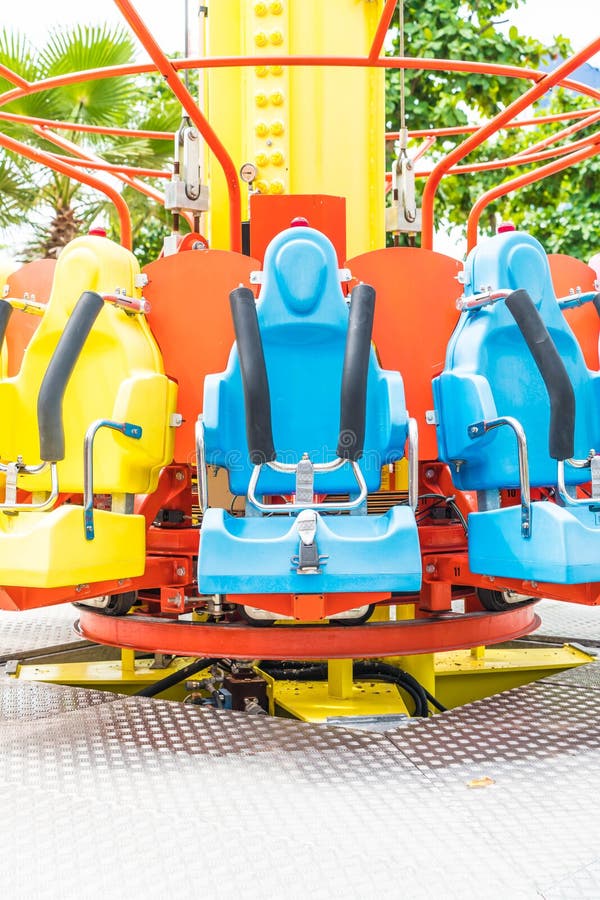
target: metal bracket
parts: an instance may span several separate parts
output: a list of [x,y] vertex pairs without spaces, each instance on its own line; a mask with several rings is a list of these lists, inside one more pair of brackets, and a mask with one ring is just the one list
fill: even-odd
[[296,527],[299,537],[299,552],[297,557],[292,557],[292,565],[296,567],[297,574],[308,575],[320,573],[320,564],[327,557],[319,555],[318,546],[316,541],[317,515],[314,510],[303,510],[296,519]]
[[93,483],[93,445],[97,433],[102,427],[117,431],[128,437],[138,440],[142,437],[142,426],[126,423],[121,423],[109,420],[97,420],[89,426],[84,439],[84,528],[86,540],[93,540],[95,536],[93,500],[94,496]]
[[600,500],[600,456],[593,456],[590,461],[590,465],[592,482],[592,498],[595,500]]
[[307,453],[304,453],[296,468],[295,502],[298,504],[312,503],[314,499],[314,467]]
[[[0,503],[0,511],[8,514],[13,513],[33,511],[43,511],[51,509],[56,503],[59,494],[57,466],[56,462],[46,462],[33,466],[29,466],[24,463],[20,455],[15,462],[10,462],[6,464],[0,464],[0,471],[6,472],[5,498],[4,502]],[[49,496],[39,502],[25,503],[17,503],[17,478],[22,475],[36,475],[41,473],[50,467],[51,485]]]
[[422,231],[421,214],[421,209],[417,207],[416,201],[414,164],[403,152],[393,167],[392,180],[392,187],[393,195],[392,205],[385,210],[387,232],[415,233]]

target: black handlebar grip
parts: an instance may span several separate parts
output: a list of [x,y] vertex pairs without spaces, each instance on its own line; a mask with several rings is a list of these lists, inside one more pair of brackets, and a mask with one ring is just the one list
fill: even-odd
[[0,299],[0,347],[1,347],[5,337],[8,324],[13,311],[12,305],[7,301],[3,299]]
[[54,350],[39,390],[37,406],[41,460],[55,462],[63,459],[65,454],[65,445],[62,409],[64,394],[73,370],[92,327],[105,302],[98,293],[86,291],[79,298]]
[[356,461],[362,457],[365,433],[367,381],[375,303],[375,289],[368,284],[359,284],[352,290],[344,359],[341,390],[340,421],[337,454],[340,458]]
[[599,317],[600,317],[600,292],[599,292],[594,295],[594,296],[591,301]]
[[256,466],[276,459],[272,431],[270,394],[263,348],[258,322],[255,299],[251,289],[240,287],[230,292],[230,303],[239,358],[244,395],[247,442],[251,461]]
[[549,455],[556,460],[564,460],[574,456],[575,403],[575,394],[568,374],[554,342],[549,333],[530,296],[525,290],[516,290],[506,298],[505,302],[525,340],[546,386],[550,401]]

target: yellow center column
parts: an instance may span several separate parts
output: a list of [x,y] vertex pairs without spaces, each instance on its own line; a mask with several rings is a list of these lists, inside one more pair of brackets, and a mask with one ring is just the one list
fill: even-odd
[[[207,70],[205,99],[209,119],[239,169],[246,161],[258,166],[254,189],[267,194],[328,194],[346,197],[348,229],[347,242],[349,256],[384,246],[384,69],[368,68],[272,65],[265,60],[274,56],[367,56],[383,5],[381,0],[211,0],[207,22],[207,51],[210,56],[254,56],[257,64],[244,68]],[[227,193],[224,178],[211,154],[206,160],[211,200],[209,235],[213,247],[228,247]],[[247,197],[244,197],[243,215],[247,215]]]

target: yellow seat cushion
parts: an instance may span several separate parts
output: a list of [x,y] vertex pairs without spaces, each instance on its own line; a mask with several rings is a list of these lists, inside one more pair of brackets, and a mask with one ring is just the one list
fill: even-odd
[[119,514],[95,509],[94,516],[95,539],[90,541],[86,540],[84,529],[84,512],[81,506],[66,504],[47,512],[27,512],[16,515],[0,514],[0,580],[3,585],[42,588],[50,588],[143,575],[145,567],[145,521],[143,516]]

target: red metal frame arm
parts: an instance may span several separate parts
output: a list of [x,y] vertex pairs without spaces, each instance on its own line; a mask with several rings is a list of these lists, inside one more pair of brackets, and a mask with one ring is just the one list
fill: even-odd
[[81,123],[53,120],[21,114],[0,111],[0,120],[15,122],[77,132],[136,138],[160,140],[174,140],[174,132],[165,132],[146,130],[137,130],[105,126],[99,126]]
[[542,140],[520,152],[518,155],[523,155],[542,150],[558,141],[563,139],[600,121],[600,110],[596,110],[582,120],[571,125]]
[[551,72],[543,76],[540,81],[447,155],[433,170],[425,186],[422,199],[422,237],[421,246],[426,249],[432,249],[434,228],[433,207],[437,188],[444,175],[458,162],[474,149],[482,144],[485,140],[541,96],[550,88],[558,84],[590,57],[600,50],[600,38],[597,38],[580,52],[575,54]]
[[75,167],[57,159],[54,155],[46,152],[0,133],[0,145],[6,149],[37,162],[92,188],[104,194],[115,206],[119,217],[121,242],[126,248],[132,250],[132,238],[131,219],[128,207],[121,195],[113,188],[102,181],[89,174],[81,172]]
[[108,162],[95,161],[91,159],[77,158],[70,156],[65,156],[58,154],[54,154],[55,158],[78,167],[82,167],[102,171],[106,171],[118,175],[119,173],[129,175],[133,177],[151,177],[165,179],[171,179],[171,173],[160,170],[108,163]]
[[[566,155],[597,141],[597,135],[595,134],[569,144],[552,149],[516,154],[514,156],[461,166],[454,166],[447,174],[454,175],[493,170],[520,165],[524,165]],[[427,177],[434,170],[422,170],[415,172],[415,177]]]
[[369,52],[368,59],[371,62],[377,59],[379,56],[397,4],[397,0],[387,0],[382,11],[379,23]]
[[[47,128],[43,128],[37,126],[33,128],[35,132],[62,149],[70,152],[79,157],[84,161],[104,163],[102,159],[94,154],[84,150],[77,144],[59,135],[55,134]],[[139,180],[128,175],[115,172],[115,177],[124,183],[162,205],[164,204],[164,196],[161,192]],[[192,223],[192,218],[185,213],[185,217],[191,227]],[[58,154],[52,158],[59,158]]]
[[0,75],[12,84],[20,88],[26,89],[29,88],[30,84],[27,80],[13,71],[8,67],[0,63]]
[[[486,75],[519,78],[539,82],[547,76],[540,71],[507,65],[495,65],[473,61],[410,57],[384,57],[370,62],[366,57],[272,56],[260,56],[261,64],[268,65],[302,66],[369,67],[420,69],[446,72],[477,73]],[[137,64],[130,63],[63,74],[38,81],[23,87],[17,87],[0,95],[0,107],[24,96],[71,84],[107,78],[149,73],[155,71],[153,63]],[[206,57],[166,61],[175,72],[187,69],[202,69],[256,66],[256,57],[235,57]],[[592,87],[564,78],[559,85],[599,100],[600,92]]]
[[474,204],[467,222],[467,234],[468,250],[472,249],[477,241],[477,233],[478,225],[482,211],[492,201],[519,188],[523,187],[569,167],[573,164],[584,160],[600,153],[600,132],[595,137],[592,144],[567,156],[539,168],[531,172],[526,173],[503,183],[486,192]]
[[[505,124],[502,129],[513,129],[532,125],[536,126],[565,120],[582,118],[600,110],[586,109],[545,116],[541,116],[512,122]],[[422,138],[433,136],[437,137],[456,136],[464,134],[472,134],[478,131],[480,126],[456,126],[444,128],[425,130],[409,130],[409,137],[413,139]],[[386,141],[398,140],[399,132],[386,132]],[[0,113],[0,119],[4,114]]]
[[180,79],[175,68],[165,55],[147,28],[129,0],[113,0],[163,76],[174,94],[215,155],[223,170],[227,184],[230,209],[230,248],[235,251],[241,251],[241,193],[237,169],[228,152],[198,107],[190,93]]

